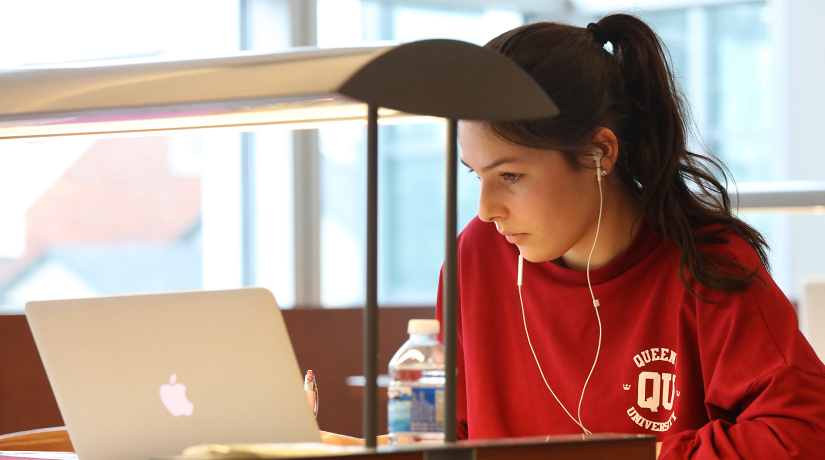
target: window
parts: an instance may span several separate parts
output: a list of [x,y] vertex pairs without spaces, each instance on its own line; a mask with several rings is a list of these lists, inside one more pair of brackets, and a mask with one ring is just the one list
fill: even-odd
[[[694,118],[707,146],[729,169],[736,184],[788,180],[786,164],[792,160],[779,146],[780,122],[777,116],[776,46],[771,37],[775,14],[772,6],[763,1],[723,2],[684,8],[648,11],[643,15],[656,29],[668,46],[681,84],[692,106]],[[770,256],[773,278],[790,298],[795,298],[800,277],[818,272],[797,262],[803,254],[792,250],[794,245],[790,229],[791,217],[782,214],[744,211],[739,215],[765,235],[771,248]],[[792,218],[805,220],[816,219],[812,216]]]
[[738,182],[746,182],[776,180],[770,157],[771,147],[771,46],[769,34],[771,11],[764,2],[740,3],[647,12],[642,15],[657,31],[668,46],[679,81],[692,106],[694,117],[707,145],[728,167]]
[[[228,288],[251,284],[270,287],[283,308],[298,304],[320,304],[327,307],[359,306],[364,303],[365,241],[365,129],[343,123],[314,131],[294,132],[279,128],[258,129],[253,133],[205,132],[122,139],[72,138],[0,143],[0,211],[4,224],[0,232],[0,312],[19,312],[26,300],[200,288]],[[480,43],[528,21],[547,19],[583,25],[607,12],[599,0],[486,2],[480,7],[465,1],[324,0],[297,2],[282,0],[150,0],[140,3],[80,0],[72,3],[50,1],[48,9],[32,2],[8,2],[0,7],[0,69],[55,64],[85,65],[125,59],[170,59],[229,54],[245,49],[274,52],[296,44],[340,47],[380,40],[454,38]],[[671,50],[674,66],[707,145],[726,163],[738,183],[812,178],[792,165],[805,163],[796,140],[784,141],[778,113],[805,98],[776,96],[793,88],[776,74],[788,57],[776,43],[793,39],[777,23],[782,2],[722,0],[678,3],[650,0],[638,12],[655,27]],[[383,305],[434,304],[444,245],[443,217],[445,125],[436,123],[380,127],[379,134],[379,302]],[[774,278],[791,298],[801,277],[822,272],[818,261],[825,257],[812,229],[821,227],[822,216],[742,215],[766,234],[773,247]],[[473,175],[459,172],[459,229],[475,216],[479,190]],[[791,10],[798,21],[804,11]]]
[[[202,131],[195,134],[97,139],[86,137],[0,142],[0,211],[4,224],[0,234],[0,313],[20,312],[28,300],[180,290],[238,287],[253,281],[273,289],[284,304],[292,303],[291,198],[289,131],[266,129],[247,139],[253,148],[245,150],[239,133]],[[239,50],[241,32],[238,0],[116,2],[81,0],[72,2],[5,2],[0,8],[0,68],[22,68],[38,65],[93,65],[122,60],[175,59],[233,54]],[[243,241],[256,233],[259,256],[251,269],[244,266]],[[288,43],[271,33],[254,38],[270,49],[284,48]],[[258,17],[284,16],[276,2],[267,2]],[[257,168],[245,176],[243,164],[253,162]],[[258,206],[250,214],[258,219],[244,219],[244,209]],[[245,184],[253,184],[257,189],[245,194]],[[245,272],[254,272],[254,280],[244,280]]]
[[[444,123],[383,126],[379,131],[379,302],[383,305],[430,305],[435,303],[439,272],[444,256],[444,153],[446,146],[446,128]],[[321,160],[321,303],[326,306],[356,306],[364,303],[365,274],[366,195],[365,130],[354,131],[344,126],[319,129]],[[524,16],[516,11],[397,2],[318,0],[318,42],[320,46],[341,46],[357,44],[361,41],[388,40],[407,41],[430,38],[453,38],[482,44],[498,34],[522,24]],[[474,175],[459,173],[459,230],[477,214],[478,186]]]

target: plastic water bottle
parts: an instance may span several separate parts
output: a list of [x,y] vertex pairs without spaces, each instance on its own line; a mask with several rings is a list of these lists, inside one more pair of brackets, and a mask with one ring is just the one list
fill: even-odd
[[443,347],[438,340],[439,324],[437,320],[415,320],[409,320],[408,327],[409,339],[395,354],[389,364],[388,411],[388,436],[390,445],[417,442],[443,442],[445,368]]

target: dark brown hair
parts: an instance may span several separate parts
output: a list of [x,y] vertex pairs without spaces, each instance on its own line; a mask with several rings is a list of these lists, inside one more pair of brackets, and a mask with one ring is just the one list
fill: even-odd
[[[743,238],[755,249],[765,267],[769,267],[766,242],[759,232],[733,215],[726,188],[729,171],[709,152],[702,154],[688,151],[687,138],[693,131],[688,107],[674,79],[668,52],[656,33],[640,19],[626,14],[614,14],[599,20],[595,30],[548,22],[529,24],[502,34],[485,45],[514,60],[536,79],[559,107],[561,114],[554,118],[517,122],[487,122],[487,129],[504,140],[517,145],[561,151],[572,168],[583,168],[582,155],[589,152],[594,136],[603,126],[614,132],[619,142],[619,154],[613,171],[641,203],[643,217],[657,232],[675,241],[681,252],[679,272],[683,283],[690,293],[698,297],[687,276],[706,287],[723,291],[742,291],[758,276],[756,269],[702,252],[701,245],[729,243],[722,233],[728,231]],[[696,229],[713,224],[722,224],[717,230],[695,233]],[[608,40],[612,53],[601,46],[602,40]]]

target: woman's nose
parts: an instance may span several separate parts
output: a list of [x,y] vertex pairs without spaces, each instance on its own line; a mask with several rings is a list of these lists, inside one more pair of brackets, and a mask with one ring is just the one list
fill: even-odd
[[485,185],[482,183],[480,188],[480,192],[478,208],[478,217],[485,222],[490,222],[501,219],[506,216],[506,208],[502,203],[495,190],[495,187],[491,185]]

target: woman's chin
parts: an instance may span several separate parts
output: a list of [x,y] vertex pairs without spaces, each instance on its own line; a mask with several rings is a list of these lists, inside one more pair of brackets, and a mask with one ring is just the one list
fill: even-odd
[[539,263],[554,260],[560,256],[555,256],[546,251],[540,251],[524,246],[519,246],[520,253],[524,260],[532,263]]

